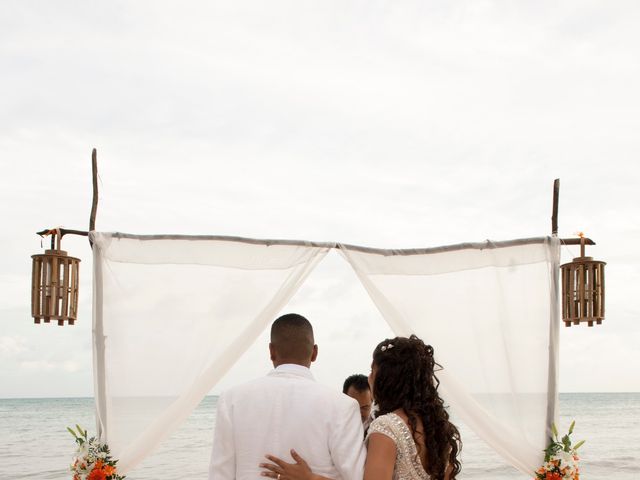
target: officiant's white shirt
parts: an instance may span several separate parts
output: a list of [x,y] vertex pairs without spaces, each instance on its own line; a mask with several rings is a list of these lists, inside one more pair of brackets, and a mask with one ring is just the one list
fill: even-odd
[[272,454],[292,463],[290,449],[294,448],[308,463],[314,473],[332,478],[346,480],[362,480],[366,453],[363,441],[363,431],[358,403],[341,392],[316,383],[309,369],[300,365],[287,364],[279,366],[264,377],[233,388],[221,395],[217,405],[217,415],[209,474],[209,480],[261,479],[259,464],[266,461],[265,454]]

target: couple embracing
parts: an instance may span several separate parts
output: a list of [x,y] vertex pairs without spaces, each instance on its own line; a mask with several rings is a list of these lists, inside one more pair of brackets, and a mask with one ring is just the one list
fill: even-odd
[[414,336],[407,338],[399,337],[381,342],[374,350],[369,382],[377,410],[363,442],[364,433],[358,403],[346,395],[315,382],[309,367],[318,355],[311,324],[301,315],[289,314],[278,318],[271,327],[270,357],[275,368],[267,376],[234,388],[221,395],[218,401],[213,448],[208,480],[241,480],[268,477],[278,480],[319,480],[323,479],[366,480],[454,480],[460,471],[458,456],[461,445],[459,432],[451,422],[437,391],[438,382],[434,375],[433,349]]

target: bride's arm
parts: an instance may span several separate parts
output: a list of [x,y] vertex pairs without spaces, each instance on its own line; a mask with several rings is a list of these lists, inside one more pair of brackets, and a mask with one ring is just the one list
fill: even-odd
[[381,433],[370,433],[368,440],[368,444],[367,455],[364,474],[364,480],[392,480],[397,451],[395,443],[391,438]]

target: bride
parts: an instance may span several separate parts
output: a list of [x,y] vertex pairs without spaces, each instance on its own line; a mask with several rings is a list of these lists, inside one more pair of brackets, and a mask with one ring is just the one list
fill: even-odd
[[[434,373],[435,364],[432,347],[414,335],[408,338],[398,337],[381,342],[374,350],[369,382],[374,399],[378,409],[367,433],[367,456],[363,480],[454,480],[462,468],[457,457],[460,451],[461,443],[459,431],[449,420],[449,416],[437,391],[439,383]],[[291,454],[296,463],[290,464],[276,457],[266,455],[273,463],[260,465],[264,470],[261,475],[282,480],[325,480],[322,476],[315,475],[303,459],[292,449]]]

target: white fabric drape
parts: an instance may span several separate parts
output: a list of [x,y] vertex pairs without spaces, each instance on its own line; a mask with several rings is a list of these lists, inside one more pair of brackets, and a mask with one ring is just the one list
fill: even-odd
[[492,243],[467,244],[424,250],[377,250],[342,245],[341,251],[352,266],[373,300],[396,334],[403,336],[415,334],[434,347],[436,359],[445,368],[437,374],[441,382],[441,391],[456,417],[461,419],[513,466],[530,475],[541,463],[548,436],[547,428],[556,417],[558,340],[557,285],[556,279],[559,257],[559,242],[555,237]]
[[170,433],[180,425],[212,387],[236,361],[288,301],[332,244],[257,241],[227,237],[159,236],[139,236],[91,232],[91,238],[94,243],[94,371],[98,430],[102,439],[108,442],[123,474],[141,461]]
[[[229,237],[143,236],[91,232],[94,248],[94,371],[98,430],[102,439],[108,442],[124,474],[141,461],[170,433],[175,430],[277,314],[334,243],[255,240]],[[546,429],[556,417],[558,340],[557,281],[560,242],[552,237],[492,243],[470,244],[421,250],[382,250],[343,245],[339,247],[388,323],[398,335],[416,334],[435,347],[436,360],[445,367],[439,374],[442,393],[454,413],[515,467],[530,475],[540,464],[548,433]]]

